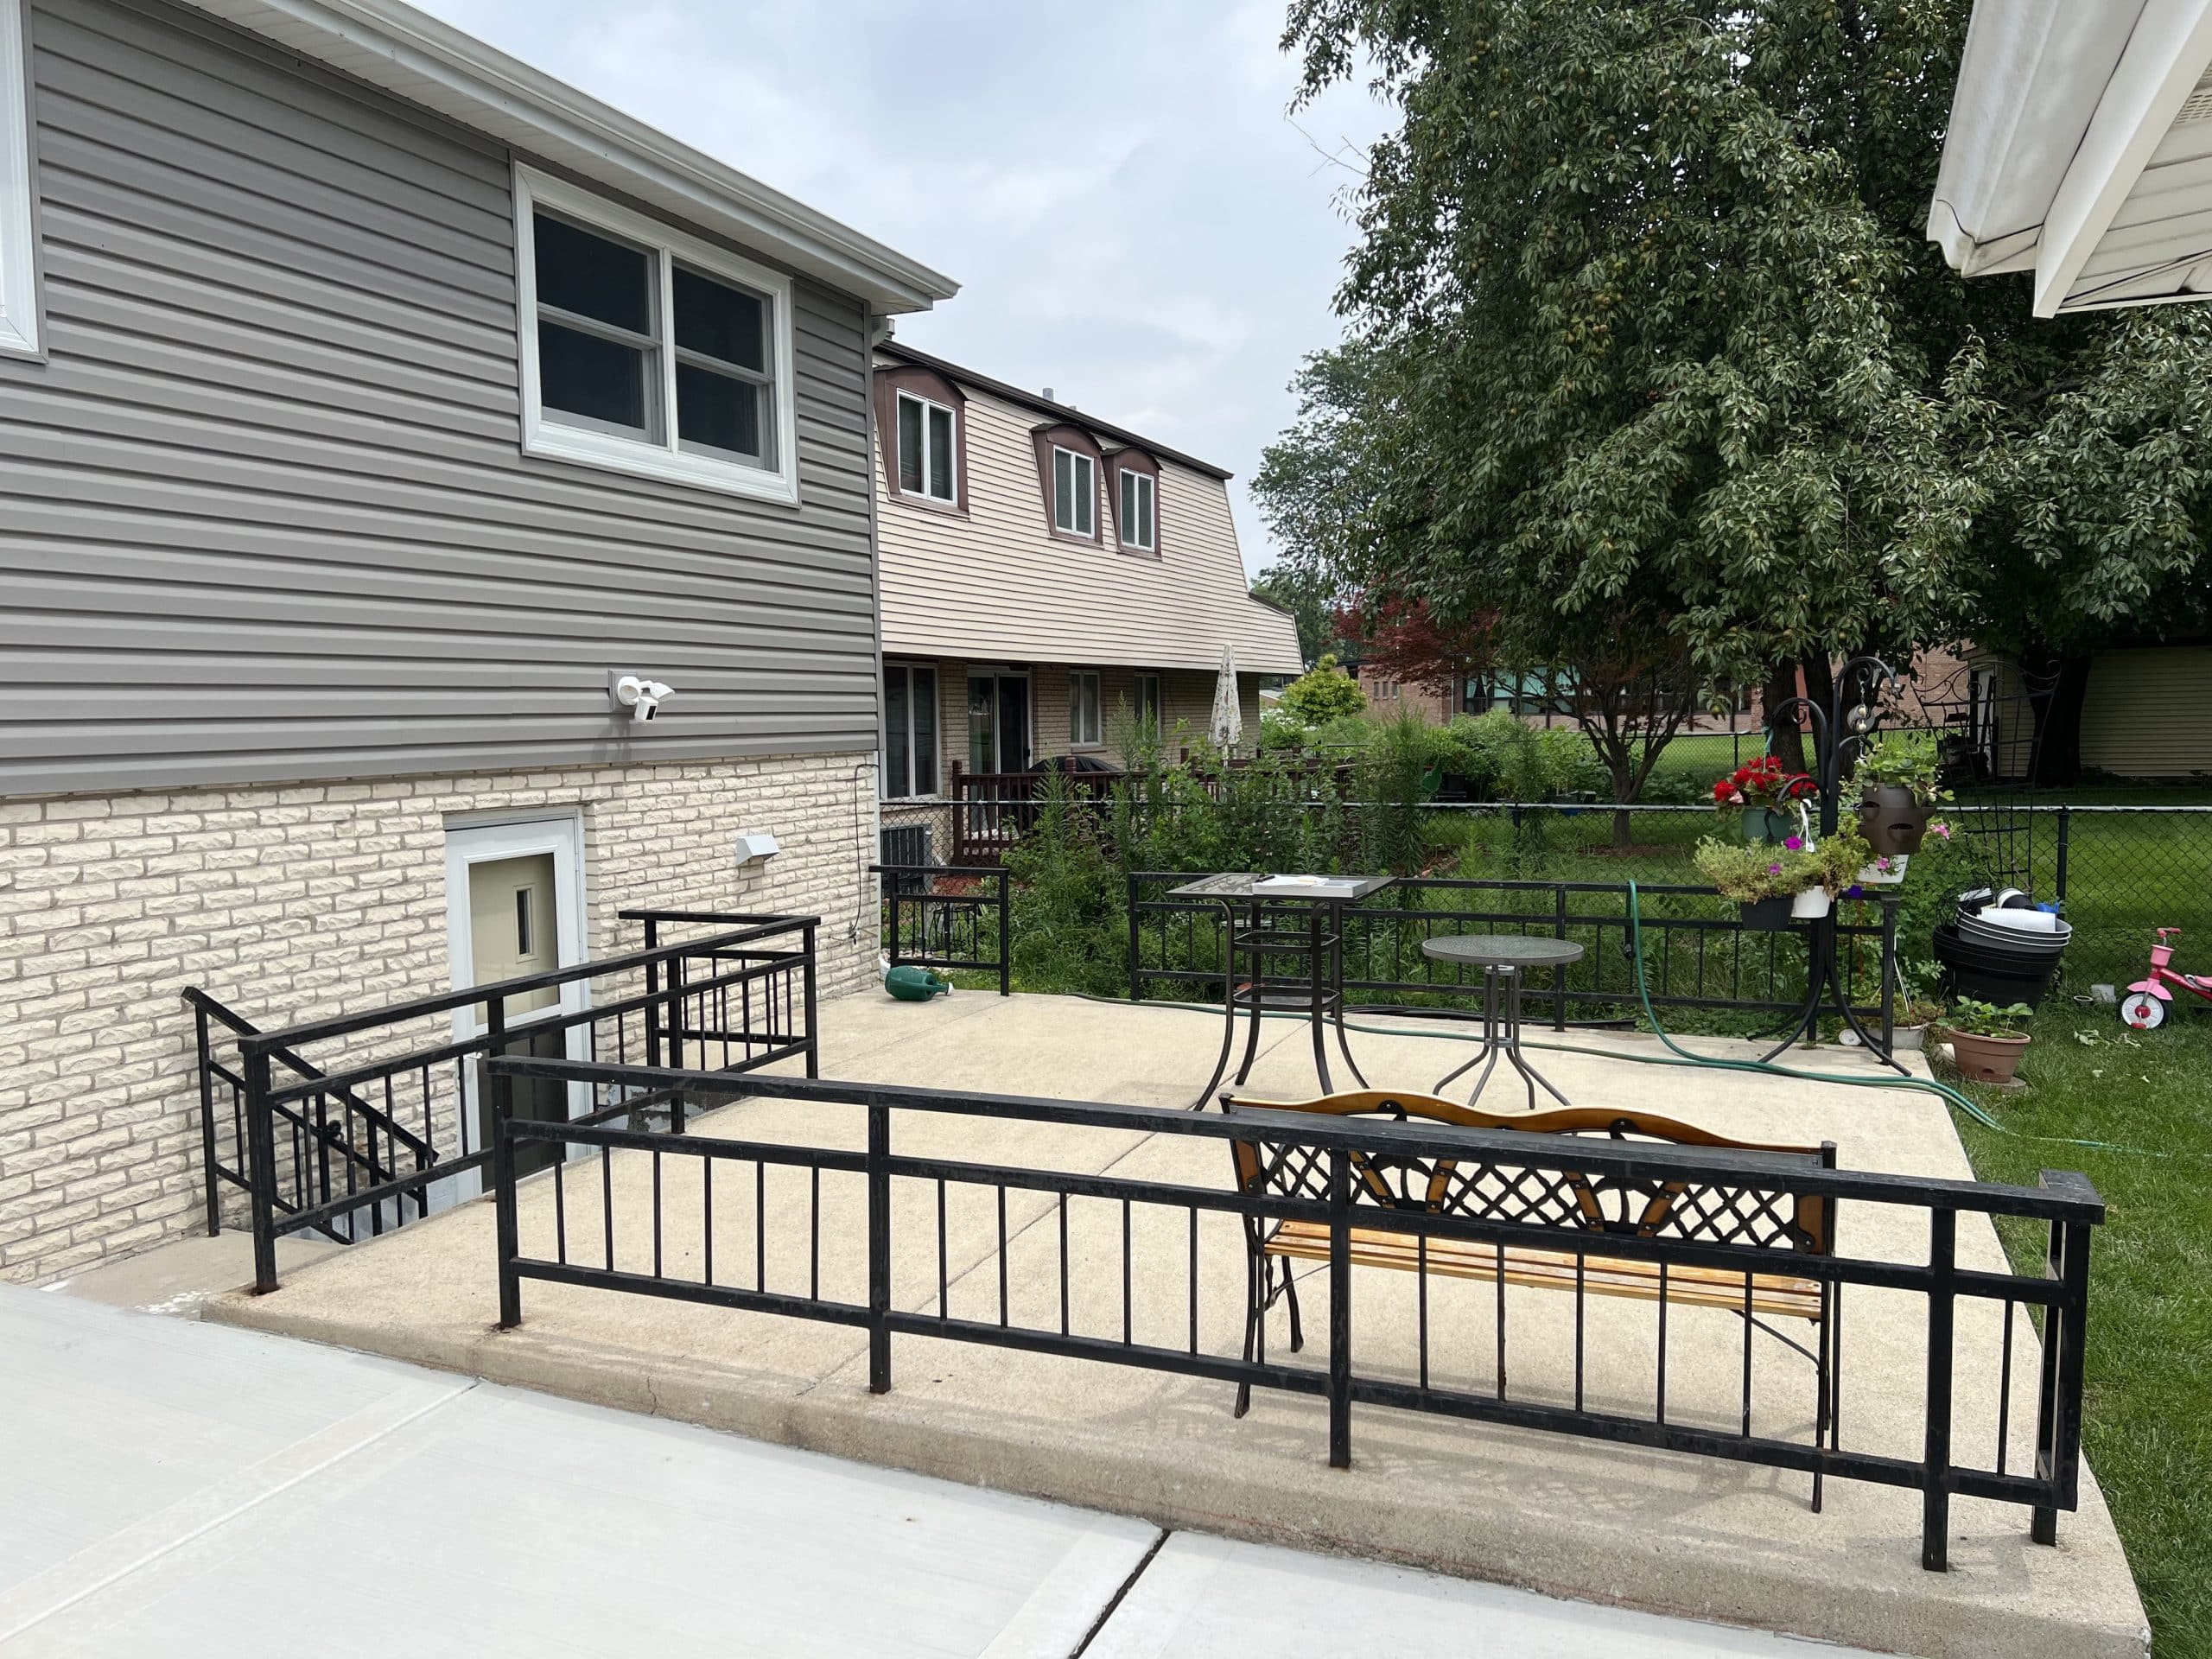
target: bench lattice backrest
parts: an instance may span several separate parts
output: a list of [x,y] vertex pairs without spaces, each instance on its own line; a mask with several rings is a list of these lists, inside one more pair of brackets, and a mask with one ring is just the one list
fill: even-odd
[[[1356,1205],[1557,1229],[1654,1236],[1823,1255],[1833,1249],[1833,1206],[1828,1198],[1761,1185],[1632,1179],[1597,1172],[1534,1168],[1492,1156],[1420,1158],[1376,1151],[1351,1154]],[[1588,1108],[1496,1116],[1424,1094],[1363,1090],[1297,1103],[1237,1101],[1229,1109],[1294,1111],[1395,1122],[1424,1121],[1487,1130],[1758,1152],[1818,1167],[1835,1167],[1834,1145],[1793,1146],[1735,1140],[1654,1114]],[[1230,1143],[1237,1184],[1244,1192],[1319,1201],[1328,1197],[1328,1155],[1309,1146],[1257,1140]]]

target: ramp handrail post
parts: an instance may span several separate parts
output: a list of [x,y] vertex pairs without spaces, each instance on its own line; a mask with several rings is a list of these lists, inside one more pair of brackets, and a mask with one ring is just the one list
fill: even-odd
[[205,1007],[195,1003],[197,1078],[200,1100],[207,1233],[209,1237],[218,1236],[220,1230],[219,1181],[213,1107],[210,1023]]
[[270,1062],[267,1050],[251,1043],[243,1046],[246,1117],[249,1143],[249,1170],[256,1294],[265,1294],[279,1288],[276,1255],[274,1140]]
[[869,1392],[887,1393],[891,1386],[890,1332],[888,1323],[891,1274],[890,1133],[889,1106],[879,1102],[869,1104],[867,1149],[869,1368]]

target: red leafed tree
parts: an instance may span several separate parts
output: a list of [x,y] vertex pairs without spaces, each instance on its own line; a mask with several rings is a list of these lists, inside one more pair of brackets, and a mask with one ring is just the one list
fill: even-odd
[[1485,613],[1466,622],[1452,625],[1438,622],[1424,601],[1385,596],[1365,606],[1349,607],[1338,613],[1338,629],[1344,637],[1361,639],[1364,648],[1363,663],[1389,677],[1413,685],[1448,691],[1471,676],[1495,666],[1495,613]]
[[[1456,626],[1440,622],[1420,600],[1373,596],[1343,619],[1346,635],[1364,640],[1367,664],[1408,683],[1443,690],[1461,685],[1470,675],[1544,667],[1542,707],[1573,721],[1586,737],[1609,774],[1615,802],[1624,809],[1638,800],[1662,751],[1696,712],[1702,688],[1688,650],[1657,620],[1629,608],[1613,614],[1602,637],[1568,630],[1555,631],[1546,661],[1531,664],[1507,662],[1498,613],[1488,611]],[[1615,814],[1613,842],[1623,849],[1630,844],[1630,816],[1624,809]]]

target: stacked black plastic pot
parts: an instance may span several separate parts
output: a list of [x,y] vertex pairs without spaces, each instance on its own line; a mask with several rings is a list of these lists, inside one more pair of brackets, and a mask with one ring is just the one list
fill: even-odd
[[2018,1003],[2036,1006],[2048,991],[2070,937],[2071,926],[2057,915],[2037,909],[2027,894],[2018,890],[1980,888],[1959,895],[1955,915],[1936,929],[1933,938],[1934,954],[1950,972],[1954,994],[2003,1007]]

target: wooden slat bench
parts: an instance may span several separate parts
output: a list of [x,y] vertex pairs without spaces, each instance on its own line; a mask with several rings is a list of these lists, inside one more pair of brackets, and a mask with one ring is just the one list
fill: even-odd
[[[1594,1233],[1759,1247],[1783,1255],[1832,1254],[1834,1207],[1827,1198],[1782,1192],[1762,1195],[1573,1171],[1541,1172],[1480,1160],[1352,1154],[1354,1205]],[[1835,1145],[1801,1146],[1738,1141],[1654,1114],[1591,1108],[1495,1115],[1427,1094],[1365,1090],[1296,1103],[1222,1097],[1226,1113],[1261,1110],[1437,1123],[1467,1128],[1763,1153],[1827,1169],[1836,1167]],[[1431,1236],[1424,1248],[1412,1232],[1354,1224],[1349,1235],[1352,1265],[1543,1289],[1653,1300],[1662,1295],[1659,1263],[1637,1258]],[[1833,1286],[1777,1264],[1776,1270],[1750,1274],[1676,1262],[1667,1265],[1663,1292],[1667,1305],[1719,1308],[1745,1318],[1813,1361],[1816,1385],[1815,1444],[1834,1440],[1837,1304]],[[1265,1316],[1279,1300],[1287,1302],[1293,1351],[1304,1345],[1292,1262],[1327,1262],[1331,1235],[1325,1221],[1248,1219],[1247,1360],[1263,1350]],[[1254,1196],[1327,1199],[1326,1160],[1309,1147],[1255,1141],[1230,1143],[1238,1188]],[[1806,1319],[1815,1330],[1810,1350],[1764,1325],[1763,1317]],[[1236,1415],[1249,1409],[1249,1384],[1238,1389]],[[1814,1508],[1820,1508],[1821,1477],[1815,1475]]]

